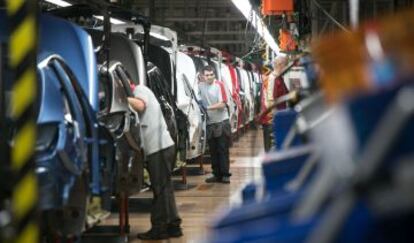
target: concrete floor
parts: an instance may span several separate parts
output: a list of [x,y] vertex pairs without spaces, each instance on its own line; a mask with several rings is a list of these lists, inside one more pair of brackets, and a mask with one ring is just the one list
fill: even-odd
[[[261,178],[260,162],[260,155],[264,152],[263,148],[262,131],[260,130],[250,130],[244,134],[235,142],[230,150],[231,170],[232,175],[230,184],[207,184],[203,181],[210,175],[188,176],[188,182],[191,188],[187,190],[179,191],[175,192],[178,209],[183,221],[182,227],[183,227],[184,236],[180,238],[176,238],[164,241],[153,241],[156,242],[171,242],[175,243],[182,242],[202,242],[207,239],[209,232],[209,226],[218,216],[223,214],[229,208],[240,203],[239,191],[244,184],[253,180],[257,180]],[[136,238],[136,233],[145,231],[150,228],[149,209],[152,196],[152,192],[145,192],[135,196],[135,200],[140,202],[136,209],[132,206],[130,214],[130,219],[131,231],[129,235],[129,242],[142,242]],[[109,225],[116,225],[118,222],[118,214],[113,214],[103,223]],[[210,165],[203,166],[207,172],[211,172]],[[180,180],[177,176],[174,180]]]

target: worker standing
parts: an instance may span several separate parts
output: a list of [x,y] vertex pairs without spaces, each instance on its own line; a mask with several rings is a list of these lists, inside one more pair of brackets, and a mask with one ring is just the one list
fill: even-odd
[[226,96],[225,91],[220,83],[216,78],[214,72],[214,68],[211,66],[206,66],[202,68],[201,72],[204,82],[200,82],[199,85],[201,100],[203,105],[206,109],[208,114],[207,129],[207,138],[210,152],[213,175],[205,180],[208,183],[220,182],[223,183],[230,183],[230,174],[229,169],[230,165],[229,160],[229,147],[231,136],[231,129],[229,120],[229,116],[226,104]]
[[260,112],[262,114],[259,121],[262,126],[263,132],[263,139],[265,152],[271,151],[270,150],[272,146],[272,135],[271,137],[272,129],[272,114],[271,112],[267,112],[267,110],[270,106],[270,102],[273,101],[273,94],[269,92],[268,93],[269,85],[269,76],[271,72],[270,70],[262,75],[262,80],[263,80],[261,89]]
[[175,145],[168,130],[160,105],[152,91],[144,85],[137,85],[134,90],[134,97],[128,100],[133,109],[137,111],[140,119],[143,136],[143,146],[147,164],[147,168],[151,183],[151,187],[154,195],[151,210],[151,229],[147,232],[138,234],[138,238],[144,240],[160,240],[172,237],[182,237],[181,220],[178,214],[175,200],[173,184],[171,179],[172,167],[175,162]]
[[[268,92],[267,97],[269,97],[269,104],[272,105],[276,102],[276,100],[282,96],[287,94],[289,92],[284,81],[282,74],[283,70],[287,67],[288,61],[287,57],[284,57],[280,56],[278,57],[277,57],[274,63],[274,68],[273,72],[269,75],[269,82],[267,92]],[[287,106],[286,102],[275,105],[277,109],[278,110],[282,110],[287,108]]]
[[[287,102],[283,102],[276,104],[277,99],[289,93],[283,78],[283,72],[286,67],[288,63],[288,59],[285,57],[277,57],[274,63],[274,70],[269,76],[267,92],[267,96],[269,99],[268,103],[270,108],[270,106],[274,107],[272,117],[279,110],[283,110],[288,108]],[[280,131],[273,131],[274,136],[275,134],[274,145],[278,146],[277,142],[277,138],[276,134]]]

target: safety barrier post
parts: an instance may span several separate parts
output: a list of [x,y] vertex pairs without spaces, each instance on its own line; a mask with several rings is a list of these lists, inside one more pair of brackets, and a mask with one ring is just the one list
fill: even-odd
[[[2,180],[11,180],[11,185],[9,198],[10,202],[11,229],[8,233],[0,236],[0,241],[18,243],[39,242],[39,228],[37,220],[37,213],[38,191],[37,180],[34,168],[34,150],[36,138],[36,124],[34,110],[34,104],[37,96],[36,67],[37,25],[37,1],[33,0],[6,0],[7,18],[9,34],[9,38],[7,52],[7,70],[10,71],[10,80],[6,80],[11,83],[11,94],[9,102],[10,106],[5,109],[8,113],[7,116],[10,117],[11,125],[8,130],[13,129],[13,136],[10,143],[6,143],[6,156],[1,155],[10,172],[10,177],[0,179]],[[5,137],[3,131],[1,137]]]

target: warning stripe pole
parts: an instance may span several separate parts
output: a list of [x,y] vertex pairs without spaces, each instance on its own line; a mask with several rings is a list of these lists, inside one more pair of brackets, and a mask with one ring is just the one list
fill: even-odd
[[9,109],[13,127],[15,131],[10,149],[10,156],[9,161],[10,169],[13,175],[13,184],[11,196],[11,208],[12,224],[14,232],[8,242],[18,243],[39,242],[39,229],[37,217],[38,188],[36,175],[34,169],[34,150],[36,135],[36,123],[34,115],[34,104],[37,96],[36,69],[37,23],[37,0],[6,0],[6,6],[9,26],[8,59],[8,67],[12,74],[12,89]]

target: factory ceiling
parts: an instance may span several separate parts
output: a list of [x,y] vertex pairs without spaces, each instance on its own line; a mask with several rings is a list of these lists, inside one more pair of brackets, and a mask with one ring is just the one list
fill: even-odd
[[[169,27],[178,33],[180,43],[195,45],[205,47],[214,47],[241,56],[253,51],[263,49],[263,44],[255,30],[234,5],[232,0],[109,0],[112,2],[136,10],[144,15],[149,16],[153,24],[156,24]],[[295,7],[298,13],[297,17],[299,29],[301,35],[311,34],[315,36],[340,29],[349,29],[350,22],[349,13],[349,0],[295,0]],[[385,13],[391,13],[399,9],[413,6],[414,0],[360,0],[359,16],[361,20],[375,18]],[[272,16],[263,18],[273,36],[277,39],[279,29],[288,20],[279,16]],[[71,2],[82,2],[82,0],[67,0]],[[251,0],[252,3],[261,3],[257,0]]]

